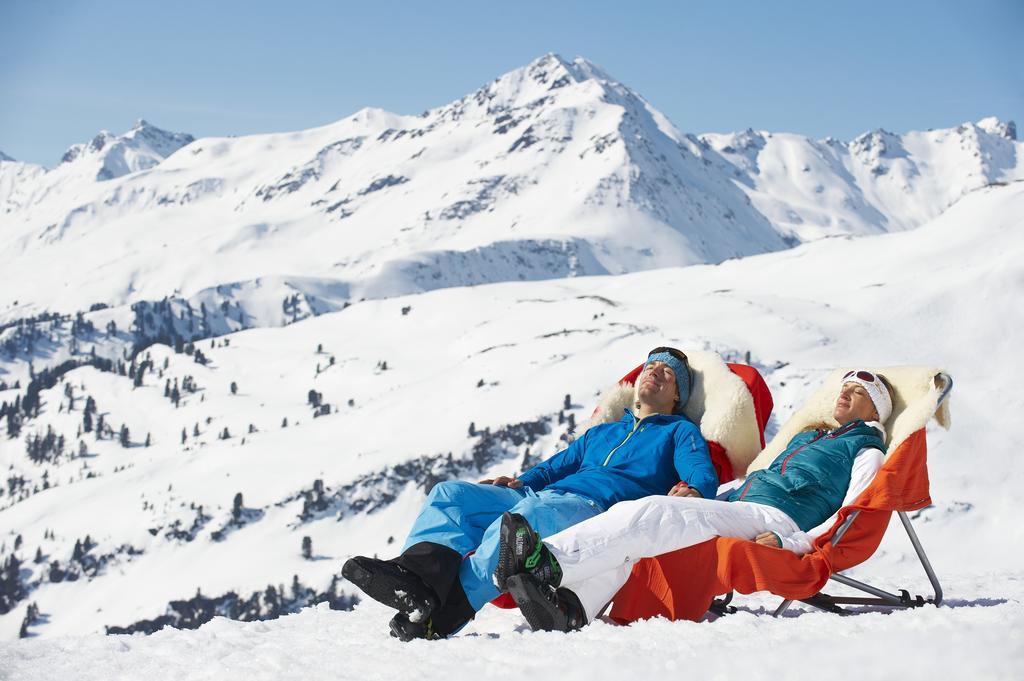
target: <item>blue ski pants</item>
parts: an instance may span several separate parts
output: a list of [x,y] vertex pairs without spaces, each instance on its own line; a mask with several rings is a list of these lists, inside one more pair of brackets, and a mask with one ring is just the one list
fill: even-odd
[[419,542],[431,542],[448,547],[463,555],[475,551],[470,558],[462,562],[459,577],[464,591],[473,609],[478,610],[500,594],[492,580],[498,559],[501,515],[506,511],[521,514],[542,537],[549,536],[598,514],[605,510],[593,500],[571,493],[544,490],[536,492],[524,486],[517,489],[462,481],[443,481],[433,488],[411,529],[402,552]]

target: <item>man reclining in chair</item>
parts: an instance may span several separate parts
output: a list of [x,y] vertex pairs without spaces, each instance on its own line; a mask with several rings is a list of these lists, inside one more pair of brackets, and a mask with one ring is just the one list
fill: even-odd
[[411,530],[400,556],[387,560],[358,556],[346,561],[341,574],[373,598],[399,611],[389,624],[393,635],[404,640],[444,637],[460,629],[484,605],[500,594],[491,579],[498,563],[499,532],[503,513],[512,512],[546,534],[553,534],[603,512],[618,502],[666,493],[680,480],[691,495],[713,498],[719,483],[706,443],[697,426],[681,413],[690,393],[691,375],[685,354],[673,348],[660,347],[650,352],[637,385],[637,415],[627,411],[621,421],[592,427],[565,450],[525,472],[520,478],[500,477],[475,483],[448,480],[434,486]]
[[832,414],[840,426],[834,430],[816,429],[796,435],[769,468],[753,472],[723,500],[688,498],[675,488],[666,496],[657,496],[616,504],[609,511],[542,540],[526,519],[510,512],[503,515],[496,583],[508,589],[533,630],[576,630],[595,618],[629,578],[633,562],[694,545],[717,536],[741,538],[803,554],[810,550],[812,537],[831,526],[818,527],[867,488],[883,461],[884,423],[892,412],[891,394],[883,378],[864,370],[847,372]]

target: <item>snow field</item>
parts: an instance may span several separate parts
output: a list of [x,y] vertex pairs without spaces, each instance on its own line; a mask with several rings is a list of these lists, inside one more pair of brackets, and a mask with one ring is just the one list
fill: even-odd
[[1024,659],[1024,612],[1019,601],[993,608],[967,604],[890,613],[870,612],[843,618],[814,610],[776,620],[763,612],[741,611],[710,624],[651,620],[624,627],[599,622],[571,635],[532,632],[509,614],[488,606],[472,626],[490,633],[468,633],[446,641],[401,643],[387,636],[385,622],[391,612],[376,603],[365,603],[350,612],[335,612],[321,606],[272,621],[243,623],[217,618],[195,631],[165,630],[150,636],[69,637],[25,641],[0,647],[0,665],[15,679],[101,679],[115,681],[134,679],[245,679],[283,681],[290,679],[347,679],[371,681],[427,675],[454,679],[516,679],[541,677],[577,680],[695,676],[711,679],[818,679],[824,674],[837,679],[891,679],[931,681],[958,669],[969,670],[975,679],[1017,679],[1016,668]]

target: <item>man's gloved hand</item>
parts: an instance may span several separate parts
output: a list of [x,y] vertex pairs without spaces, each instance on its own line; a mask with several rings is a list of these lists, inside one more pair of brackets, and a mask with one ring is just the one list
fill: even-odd
[[700,492],[695,488],[689,486],[684,482],[680,481],[668,491],[668,496],[687,497],[693,497],[702,498]]
[[523,487],[523,482],[514,476],[498,476],[497,478],[480,480],[478,484],[486,484],[507,487],[513,489],[517,489]]

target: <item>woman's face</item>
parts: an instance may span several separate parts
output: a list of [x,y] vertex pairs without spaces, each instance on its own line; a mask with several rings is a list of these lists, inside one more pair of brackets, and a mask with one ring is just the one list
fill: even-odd
[[861,384],[849,382],[844,384],[841,388],[837,399],[833,416],[841,426],[858,419],[866,421],[878,420],[877,412],[867,392]]

